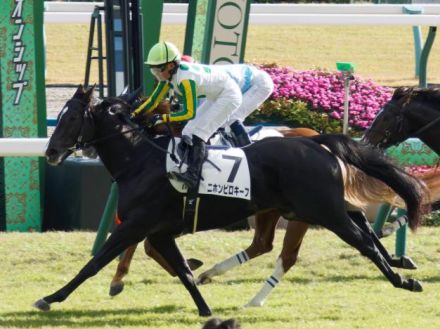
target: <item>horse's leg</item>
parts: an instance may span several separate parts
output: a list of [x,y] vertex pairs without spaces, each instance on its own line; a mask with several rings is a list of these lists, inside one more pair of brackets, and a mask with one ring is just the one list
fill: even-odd
[[277,260],[273,274],[266,280],[261,289],[251,300],[245,307],[262,306],[270,293],[278,284],[283,276],[289,269],[295,265],[304,236],[306,233],[309,225],[303,222],[289,221],[283,243],[282,250]]
[[[124,288],[124,283],[122,280],[124,276],[128,273],[131,262],[135,251],[137,247],[137,244],[129,247],[123,254],[122,258],[118,264],[117,270],[110,285],[109,296],[115,296],[122,292]],[[144,241],[144,248],[146,255],[153,259],[172,276],[176,276],[175,272],[166,261],[150,244],[146,238]],[[187,259],[187,263],[192,271],[198,268],[204,264],[199,260],[190,258],[192,259]]]
[[209,316],[212,314],[210,309],[204,300],[198,289],[194,278],[185,260],[177,246],[174,237],[167,235],[153,235],[148,237],[148,239],[151,244],[158,252],[169,264],[173,269],[192,297],[199,310],[199,315],[204,316]]
[[406,216],[401,216],[387,226],[382,228],[382,230],[377,235],[379,239],[381,239],[385,237],[387,237],[393,234],[403,226],[409,223]]
[[62,288],[54,293],[41,299],[34,303],[34,306],[42,311],[46,311],[50,310],[50,305],[54,302],[62,302],[78,287],[87,279],[95,275],[105,266],[130,246],[138,243],[145,238],[145,234],[144,229],[127,221],[117,226],[113,232],[98,252],[80,271],[73,279]]
[[274,232],[280,216],[278,210],[273,210],[262,213],[255,214],[255,231],[252,243],[248,248],[215,265],[211,268],[199,275],[197,282],[201,284],[205,284],[211,282],[213,277],[220,275],[230,270],[235,267],[243,264],[251,259],[271,251],[273,247]]
[[128,274],[129,268],[135,251],[137,247],[136,243],[125,250],[122,257],[118,263],[117,270],[111,282],[110,286],[109,295],[111,296],[115,296],[122,292],[124,288],[124,283],[122,280],[125,275]]
[[403,256],[399,258],[392,258],[377,236],[372,229],[362,212],[358,211],[349,211],[348,214],[353,221],[363,230],[370,234],[376,246],[389,264],[390,266],[398,268],[411,269],[417,269],[417,267],[413,260],[409,257]]
[[372,234],[370,232],[357,225],[347,214],[338,212],[336,209],[330,218],[328,218],[325,226],[336,234],[347,243],[357,249],[360,253],[368,258],[375,263],[375,264],[392,284],[397,288],[401,288],[412,291],[422,291],[422,286],[417,280],[411,279],[406,279],[399,274],[394,272],[376,244]]
[[[144,248],[146,255],[150,257],[155,260],[158,264],[172,276],[175,277],[176,273],[166,260],[163,257],[149,242],[147,238],[144,242]],[[190,259],[186,259],[186,261],[191,271],[193,271],[197,269],[203,265],[203,262],[197,259],[191,258]]]

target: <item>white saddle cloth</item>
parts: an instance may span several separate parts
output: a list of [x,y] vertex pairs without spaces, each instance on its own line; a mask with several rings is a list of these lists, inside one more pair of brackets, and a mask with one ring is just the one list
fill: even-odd
[[[238,148],[209,148],[208,155],[208,161],[204,162],[202,170],[201,179],[199,187],[199,194],[207,194],[233,198],[238,198],[250,200],[251,194],[251,190],[250,177],[247,159],[242,149]],[[173,171],[182,172],[186,170],[187,166],[185,163],[179,170],[178,164],[174,163],[168,154],[166,165],[167,172]],[[176,190],[181,193],[186,193],[187,189],[186,185],[180,181],[170,179],[171,183]],[[172,152],[172,145],[171,141],[167,150]],[[176,148],[181,139],[176,138]]]

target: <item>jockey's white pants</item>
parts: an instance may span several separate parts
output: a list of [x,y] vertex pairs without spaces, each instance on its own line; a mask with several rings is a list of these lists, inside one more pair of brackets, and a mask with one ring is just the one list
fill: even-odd
[[183,135],[191,136],[195,135],[203,140],[207,142],[214,133],[227,122],[229,122],[232,114],[239,108],[242,103],[242,94],[238,85],[231,79],[226,81],[225,80],[224,88],[215,99],[206,99],[197,109],[195,118],[187,123],[182,132]]
[[225,126],[230,125],[234,122],[238,120],[241,122],[256,109],[272,94],[274,87],[273,81],[268,73],[264,71],[252,68],[252,85],[242,96],[242,102],[239,108],[234,111],[227,122]]

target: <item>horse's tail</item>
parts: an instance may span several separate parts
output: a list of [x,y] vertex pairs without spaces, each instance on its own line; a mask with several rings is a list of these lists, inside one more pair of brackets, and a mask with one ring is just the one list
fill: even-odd
[[410,228],[415,231],[420,224],[422,216],[427,210],[423,205],[424,198],[426,191],[425,185],[418,179],[412,176],[389,161],[380,153],[372,148],[354,141],[350,138],[344,135],[321,135],[312,137],[312,140],[329,148],[333,154],[342,160],[343,162],[354,166],[367,174],[383,182],[390,187],[405,201]]

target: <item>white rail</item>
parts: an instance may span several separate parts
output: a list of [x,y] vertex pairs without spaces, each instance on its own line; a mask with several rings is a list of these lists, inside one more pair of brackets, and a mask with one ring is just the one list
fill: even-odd
[[[440,25],[440,5],[432,4],[418,4],[417,8],[423,8],[423,14],[415,15],[407,15],[402,12],[403,5],[385,5],[363,4],[340,5],[334,4],[251,4],[250,24],[259,25],[321,25],[422,25],[435,26]],[[45,21],[49,23],[89,23],[91,13],[96,5],[103,5],[102,3],[46,2]],[[162,20],[163,24],[186,24],[187,4],[165,4]]]
[[36,156],[43,157],[49,140],[49,138],[0,138],[0,157],[17,157]]

